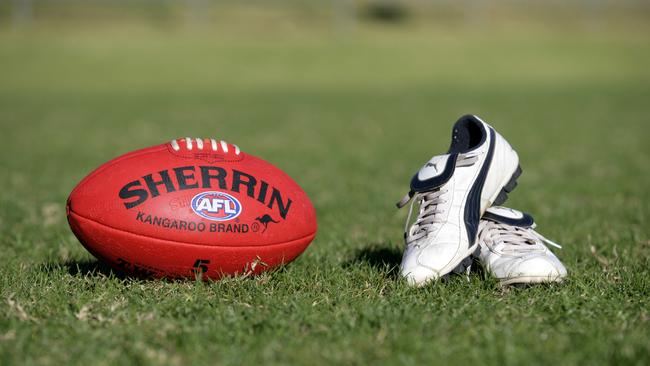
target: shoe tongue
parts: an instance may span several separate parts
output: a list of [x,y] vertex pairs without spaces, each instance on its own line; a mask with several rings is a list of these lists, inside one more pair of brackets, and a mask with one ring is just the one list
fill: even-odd
[[532,216],[526,213],[513,209],[500,206],[493,206],[488,208],[482,218],[507,225],[516,226],[524,228],[528,228],[534,226],[534,220]]
[[416,192],[428,191],[439,187],[445,184],[452,176],[455,170],[455,167],[458,154],[447,154],[443,155],[435,156],[430,160],[416,173],[411,182],[411,189]]
[[443,155],[435,156],[428,161],[418,172],[418,178],[421,180],[426,180],[439,175],[444,171],[446,163],[449,159],[450,155]]

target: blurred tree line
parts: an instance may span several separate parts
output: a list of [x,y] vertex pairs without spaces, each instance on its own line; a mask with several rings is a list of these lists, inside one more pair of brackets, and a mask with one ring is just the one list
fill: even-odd
[[646,19],[650,19],[650,0],[530,0],[526,1],[508,0],[493,1],[481,0],[282,0],[241,0],[237,1],[217,0],[0,0],[0,28],[23,29],[41,25],[64,25],[133,22],[165,27],[183,26],[204,27],[217,24],[259,20],[271,23],[292,21],[309,25],[321,25],[341,30],[355,29],[360,22],[373,22],[387,24],[405,24],[411,22],[452,22],[456,21],[480,23],[505,18],[529,17],[544,18],[577,19],[595,23],[603,19],[618,15],[624,17],[631,14]]

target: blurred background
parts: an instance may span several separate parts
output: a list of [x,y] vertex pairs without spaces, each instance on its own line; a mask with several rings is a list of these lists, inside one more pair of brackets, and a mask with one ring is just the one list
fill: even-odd
[[[598,212],[615,203],[634,216],[634,207],[648,203],[648,192],[639,188],[650,183],[650,163],[647,104],[650,93],[650,2],[629,0],[521,1],[328,0],[164,1],[140,0],[5,0],[0,2],[0,132],[5,141],[0,181],[7,189],[3,201],[17,217],[33,217],[25,225],[38,221],[31,207],[39,204],[63,216],[61,204],[78,181],[98,165],[124,152],[184,136],[209,136],[238,143],[244,150],[269,160],[292,175],[312,197],[319,213],[323,253],[336,244],[352,249],[370,243],[400,247],[402,212],[396,214],[392,204],[407,190],[410,177],[430,156],[445,151],[451,125],[461,114],[476,113],[495,126],[519,152],[525,172],[519,183],[527,187],[508,202],[559,224],[574,217],[601,228]],[[583,232],[574,239],[582,243]],[[48,252],[57,248],[43,244]]]
[[[14,196],[3,198],[30,216],[32,202],[58,208],[74,185],[94,167],[124,152],[184,136],[209,136],[229,140],[287,170],[310,193],[319,211],[322,233],[319,238],[333,246],[342,229],[363,243],[400,243],[400,212],[396,218],[392,203],[406,191],[410,175],[432,155],[446,150],[450,126],[461,114],[476,113],[495,126],[519,152],[525,172],[520,185],[532,187],[513,197],[512,205],[531,208],[556,223],[577,215],[594,224],[600,221],[593,213],[617,201],[625,210],[647,202],[647,194],[633,178],[647,184],[650,176],[647,105],[650,94],[650,2],[629,0],[520,1],[330,0],[161,1],[145,0],[5,0],[0,3],[0,132],[5,139],[5,153],[0,159],[3,183]],[[340,213],[360,221],[357,228],[347,229]]]
[[607,27],[616,23],[643,22],[647,19],[649,3],[642,0],[574,0],[566,1],[550,0],[546,1],[534,0],[529,1],[507,0],[494,1],[472,0],[330,0],[326,1],[306,0],[252,0],[236,1],[214,0],[92,0],[88,1],[70,0],[3,0],[3,23],[14,29],[23,29],[33,27],[89,26],[93,28],[131,24],[162,29],[177,29],[185,27],[206,27],[228,29],[234,25],[252,32],[263,30],[270,25],[277,30],[320,29],[330,28],[335,31],[349,31],[372,22],[429,25],[437,25],[443,28],[488,25],[492,22],[526,24],[532,21],[542,26],[550,26],[560,23],[599,28]]
[[[288,364],[328,360],[335,364],[406,363],[414,356],[435,362],[586,364],[635,364],[648,352],[647,280],[650,209],[650,1],[618,0],[428,0],[213,0],[0,0],[0,238],[3,305],[15,307],[10,292],[39,322],[5,323],[0,359],[60,364],[97,362],[127,364],[139,359],[139,347],[176,357],[179,363],[215,362],[205,350],[223,350],[230,363]],[[186,136],[225,139],[285,170],[307,191],[317,209],[320,231],[312,246],[294,263],[267,279],[222,285],[240,291],[223,298],[217,284],[208,307],[197,301],[186,311],[174,301],[180,297],[150,290],[185,285],[151,282],[124,312],[131,322],[81,327],[77,311],[94,302],[113,320],[113,295],[102,293],[104,286],[128,297],[130,282],[123,285],[93,272],[99,265],[76,241],[65,222],[65,199],[74,186],[95,167],[125,152]],[[393,205],[407,192],[411,176],[426,160],[447,150],[452,122],[466,113],[478,114],[509,140],[519,154],[524,173],[506,205],[533,213],[543,235],[564,245],[558,255],[570,271],[569,285],[509,293],[474,276],[470,286],[460,280],[418,293],[404,292],[391,274],[401,258],[404,212]],[[336,317],[314,306],[330,293]],[[162,317],[141,324],[139,315],[157,308]],[[445,335],[432,344],[419,336],[428,333]],[[296,298],[305,299],[301,312],[290,306]],[[96,348],[78,339],[95,340]],[[18,328],[11,341],[9,326]],[[264,320],[252,327],[254,316]]]

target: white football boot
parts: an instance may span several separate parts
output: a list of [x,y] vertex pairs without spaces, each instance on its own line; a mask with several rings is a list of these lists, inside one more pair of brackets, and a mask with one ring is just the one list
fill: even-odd
[[488,209],[480,222],[478,238],[479,246],[478,257],[484,268],[495,277],[499,279],[503,285],[522,283],[559,282],[567,275],[567,270],[553,253],[546,247],[544,243],[560,248],[561,246],[545,238],[534,230],[536,226],[532,217],[519,211],[503,207],[494,206]]
[[[505,139],[489,125],[476,116],[467,115],[460,118],[453,127],[451,145],[447,154],[435,156],[420,169],[412,179],[410,192],[396,205],[401,208],[413,199],[406,224],[405,235],[406,246],[401,265],[401,273],[411,285],[421,286],[429,281],[437,279],[453,271],[462,271],[465,264],[478,245],[476,240],[480,219],[487,208],[494,204],[502,204],[506,199],[508,194],[516,185],[516,179],[521,173],[518,156]],[[414,202],[419,202],[419,213],[414,223],[409,227]]]

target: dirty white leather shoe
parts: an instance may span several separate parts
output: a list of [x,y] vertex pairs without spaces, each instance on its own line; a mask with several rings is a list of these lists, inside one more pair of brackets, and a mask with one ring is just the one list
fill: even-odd
[[[448,153],[432,157],[412,178],[409,192],[397,205],[401,208],[412,200],[411,210],[406,223],[405,232],[406,247],[401,264],[401,274],[410,284],[419,286],[445,275],[454,270],[475,251],[478,245],[476,240],[480,219],[487,208],[494,204],[502,204],[506,199],[508,194],[516,185],[516,179],[521,173],[518,156],[506,140],[489,125],[475,115],[467,115],[460,118],[453,127],[451,144]],[[413,205],[416,201],[419,205],[419,211],[415,222],[410,224]]]
[[477,256],[485,269],[491,274],[500,280],[503,285],[524,283],[561,282],[567,275],[567,270],[555,255],[546,247],[544,243],[560,248],[559,245],[545,238],[534,230],[536,226],[533,219],[530,215],[508,208],[495,206],[488,209],[480,222],[478,238],[479,250]]

